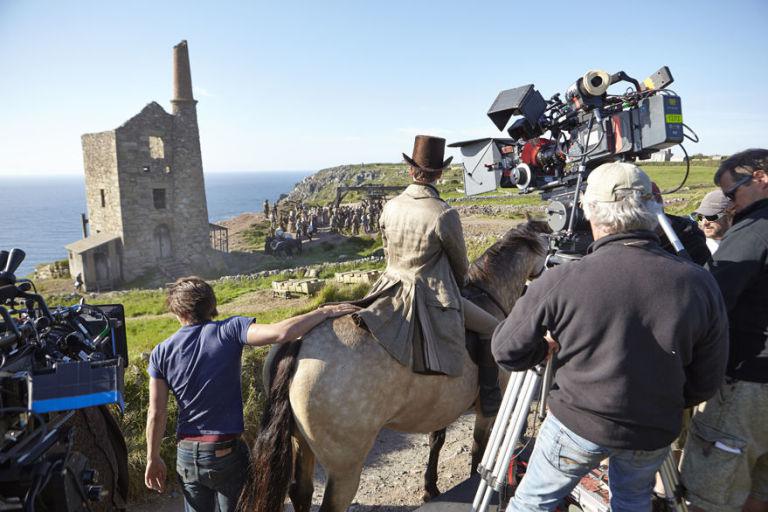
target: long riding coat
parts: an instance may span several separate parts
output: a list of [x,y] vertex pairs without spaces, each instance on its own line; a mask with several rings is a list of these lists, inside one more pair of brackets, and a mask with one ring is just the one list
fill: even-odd
[[463,308],[458,283],[464,283],[468,265],[462,227],[458,212],[443,201],[434,187],[428,185],[412,184],[405,191],[385,205],[380,220],[384,249],[387,259],[387,268],[362,303],[369,303],[368,307],[356,313],[357,318],[363,321],[372,334],[397,361],[419,372],[437,372],[457,377],[462,371],[463,354],[465,350]]

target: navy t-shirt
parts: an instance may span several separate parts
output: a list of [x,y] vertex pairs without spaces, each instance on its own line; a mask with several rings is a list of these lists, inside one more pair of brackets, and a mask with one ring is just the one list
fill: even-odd
[[177,427],[177,436],[190,436],[214,434],[236,434],[244,431],[243,410],[241,388],[241,354],[247,338],[247,330],[254,319],[236,316],[225,320],[185,326],[154,348],[151,353],[148,368],[149,376],[165,381],[177,400],[179,408]]

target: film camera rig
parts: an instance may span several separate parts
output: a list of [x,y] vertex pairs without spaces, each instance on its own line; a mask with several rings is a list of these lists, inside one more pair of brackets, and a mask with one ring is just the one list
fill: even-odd
[[[530,84],[499,92],[487,115],[499,130],[503,130],[513,116],[519,116],[507,130],[509,138],[487,138],[453,143],[448,146],[461,148],[464,159],[466,194],[478,193],[496,189],[517,187],[523,193],[538,191],[543,199],[549,201],[547,209],[548,221],[553,231],[550,239],[553,264],[579,257],[584,254],[592,238],[579,205],[579,196],[585,186],[589,172],[602,163],[618,160],[630,161],[649,158],[655,152],[682,143],[685,137],[697,143],[699,137],[686,135],[680,97],[667,88],[674,80],[666,65],[641,82],[621,71],[611,75],[601,70],[589,71],[570,86],[562,98],[560,92],[547,100]],[[608,95],[608,87],[620,82],[627,82],[633,86],[620,95]]]
[[[549,201],[547,208],[548,222],[553,231],[549,236],[550,249],[547,266],[579,259],[592,241],[592,234],[581,210],[579,198],[585,187],[588,174],[600,164],[612,161],[647,159],[655,152],[676,145],[681,145],[685,137],[697,143],[699,138],[683,123],[681,98],[666,88],[674,81],[668,67],[663,67],[641,83],[622,71],[612,75],[600,70],[589,71],[569,87],[562,98],[559,92],[547,100],[530,84],[499,92],[487,114],[498,130],[504,130],[513,116],[519,116],[506,131],[510,138],[487,138],[453,143],[448,146],[461,148],[464,159],[465,190],[468,195],[504,188],[518,187],[521,193],[539,192],[542,199]],[[507,388],[486,449],[478,469],[481,479],[471,510],[485,512],[495,491],[505,495],[510,489],[509,480],[516,467],[510,463],[520,455],[517,447],[528,420],[536,389],[540,389],[541,396],[537,407],[540,420],[545,416],[547,395],[553,376],[552,358],[545,367],[514,374]],[[665,493],[664,509],[680,512],[687,510],[674,459],[669,455],[659,470]],[[597,478],[591,473],[588,487],[581,481],[568,499],[586,510],[597,512],[608,510],[607,504],[595,490],[606,487],[601,477]],[[665,215],[660,213],[659,222],[678,253],[683,253],[684,249]],[[633,86],[621,95],[608,95],[608,87],[620,82],[628,82]],[[693,136],[684,133],[687,127]]]
[[[85,454],[87,450],[78,436],[75,416],[81,409],[114,404],[123,409],[123,379],[127,356],[125,321],[122,305],[92,306],[82,302],[74,306],[49,308],[42,297],[34,291],[34,284],[29,279],[17,279],[15,273],[26,255],[19,248],[0,252],[0,312],[0,510],[47,510],[64,512],[90,510],[91,505],[115,490],[100,482],[98,472]],[[115,454],[125,447],[118,429],[119,442]],[[91,439],[98,443],[109,443],[110,439]]]

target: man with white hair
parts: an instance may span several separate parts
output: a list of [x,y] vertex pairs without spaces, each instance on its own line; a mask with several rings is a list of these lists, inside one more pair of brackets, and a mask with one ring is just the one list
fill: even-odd
[[705,269],[662,250],[655,230],[660,205],[653,199],[650,179],[639,167],[628,163],[609,163],[600,166],[590,173],[582,204],[595,240],[581,260],[550,269],[534,282],[493,335],[493,353],[498,363],[512,371],[528,370],[556,351],[556,388],[550,392],[548,415],[540,429],[528,468],[507,510],[553,510],[586,474],[608,457],[612,510],[650,512],[654,475],[668,453],[670,444],[680,432],[683,409],[711,398],[722,381],[727,353],[728,337],[725,306],[714,279]]

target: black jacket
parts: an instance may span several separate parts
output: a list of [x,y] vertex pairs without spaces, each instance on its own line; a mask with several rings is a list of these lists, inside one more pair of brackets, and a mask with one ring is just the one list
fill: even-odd
[[580,260],[550,269],[534,282],[493,335],[492,348],[497,362],[508,369],[518,371],[530,368],[545,358],[547,347],[541,336],[549,329],[561,346],[556,359],[556,388],[550,392],[550,410],[561,422],[580,436],[607,447],[641,450],[654,450],[670,444],[679,433],[683,408],[702,402],[714,394],[723,380],[728,343],[725,307],[715,281],[706,270],[660,249],[657,235],[646,230],[603,237],[591,245],[588,254]]
[[741,380],[764,383],[768,381],[768,198],[754,203],[736,215],[732,226],[726,233],[709,267],[719,285],[726,303],[730,324],[730,346],[727,376]]
[[[698,226],[696,222],[689,218],[667,214],[670,224],[686,250],[692,261],[701,266],[703,266],[710,261],[711,257],[710,251],[706,244],[706,236]],[[674,247],[660,228],[656,231],[660,238],[660,244],[663,249],[672,254],[676,254]]]

